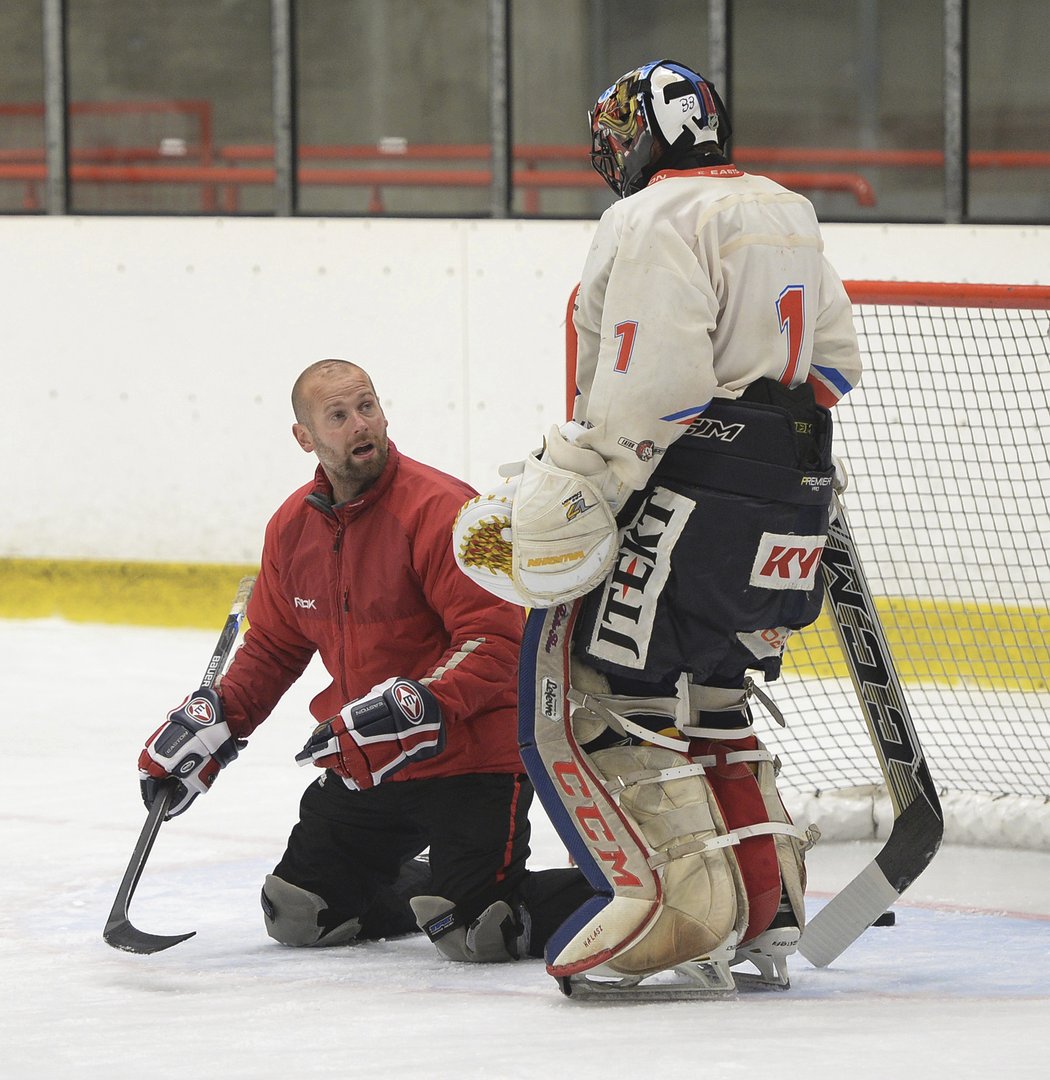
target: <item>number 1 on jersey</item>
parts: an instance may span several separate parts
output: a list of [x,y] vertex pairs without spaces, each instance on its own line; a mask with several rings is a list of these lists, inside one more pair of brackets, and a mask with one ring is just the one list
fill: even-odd
[[615,334],[620,340],[613,371],[617,373],[626,373],[630,363],[634,342],[638,327],[637,321],[624,321],[615,325],[614,330]]
[[782,334],[786,333],[788,356],[786,367],[779,381],[787,386],[791,385],[797,371],[802,351],[805,329],[804,286],[792,285],[784,289],[776,302],[776,308],[779,321],[779,329]]

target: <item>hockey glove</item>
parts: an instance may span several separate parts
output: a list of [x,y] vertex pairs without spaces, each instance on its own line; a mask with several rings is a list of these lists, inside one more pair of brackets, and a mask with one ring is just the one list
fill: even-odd
[[460,510],[453,528],[453,547],[458,566],[467,576],[497,596],[524,606],[547,607],[583,596],[604,579],[615,561],[617,532],[615,514],[624,499],[624,490],[596,452],[574,446],[558,428],[552,428],[544,454],[530,453],[520,475],[473,499]]
[[302,765],[311,763],[335,771],[352,789],[370,789],[411,763],[434,757],[445,748],[445,730],[440,705],[429,689],[414,680],[394,677],[375,687],[366,695],[345,705],[337,716],[318,725],[296,760]]
[[209,688],[201,688],[168,715],[167,721],[159,727],[147,741],[138,761],[142,797],[147,808],[151,807],[163,783],[172,778],[178,781],[165,821],[183,813],[198,795],[209,790],[219,771],[236,758],[247,742],[235,739],[223,717],[222,704],[216,692]]

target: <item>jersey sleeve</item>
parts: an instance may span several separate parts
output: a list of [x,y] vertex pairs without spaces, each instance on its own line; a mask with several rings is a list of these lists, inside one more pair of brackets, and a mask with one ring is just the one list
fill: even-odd
[[704,266],[686,240],[666,222],[624,221],[608,212],[601,221],[582,275],[575,321],[578,337],[578,384],[582,389],[575,416],[590,428],[578,437],[577,445],[599,452],[619,479],[635,490],[643,487],[658,464],[660,456],[709,405],[715,392],[711,337],[718,315],[718,301]]
[[813,347],[813,356],[807,380],[812,387],[817,404],[830,408],[859,383],[862,370],[862,361],[853,320],[852,304],[838,275],[824,258]]

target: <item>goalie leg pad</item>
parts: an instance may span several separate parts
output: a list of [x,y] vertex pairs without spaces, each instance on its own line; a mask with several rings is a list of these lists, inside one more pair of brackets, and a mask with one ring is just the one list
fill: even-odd
[[736,854],[748,899],[749,916],[740,941],[746,942],[767,929],[776,914],[781,894],[781,881],[775,841],[772,835],[746,835],[748,828],[769,822],[766,805],[749,762],[736,757],[740,753],[757,749],[758,740],[751,736],[734,741],[694,740],[691,745],[692,756],[706,764],[708,777],[730,830],[745,833],[736,850]]
[[[519,671],[519,741],[521,755],[539,799],[573,859],[594,891],[594,896],[573,912],[549,938],[545,951],[549,972],[559,978],[595,967],[636,940],[657,916],[663,886],[648,861],[649,849],[632,824],[620,812],[574,735],[568,698],[570,642],[581,604],[577,601],[531,612],[526,624]],[[596,724],[596,732],[603,730],[605,724]]]
[[737,853],[750,904],[750,920],[741,940],[745,944],[768,930],[780,912],[783,917],[782,899],[789,904],[792,924],[801,932],[805,924],[804,894],[805,890],[804,852],[813,840],[810,833],[804,834],[793,825],[776,789],[776,765],[773,757],[754,735],[735,739],[713,740],[694,739],[690,745],[694,756],[708,764],[708,774],[730,829],[742,836]]
[[[752,907],[751,923],[742,941],[747,942],[768,928],[783,900],[790,907],[794,925],[801,931],[805,924],[804,898],[805,886],[804,854],[819,835],[812,826],[804,833],[794,827],[777,790],[776,779],[780,763],[753,734],[753,721],[749,701],[754,694],[781,726],[786,722],[774,704],[748,678],[741,689],[689,684],[689,720],[679,728],[691,738],[691,751],[709,763],[709,775],[731,829],[756,830],[738,849]],[[783,925],[785,912],[781,909],[777,923]],[[767,833],[760,833],[765,822]]]
[[594,765],[612,790],[619,790],[619,809],[636,827],[650,849],[649,863],[658,868],[663,890],[658,913],[641,940],[618,953],[603,965],[607,970],[625,975],[648,975],[712,953],[738,932],[743,897],[735,855],[730,847],[709,846],[709,842],[729,832],[708,782],[684,754],[654,746],[621,746],[598,751],[593,756]]
[[[776,833],[774,837],[784,896],[791,909],[793,917],[792,925],[796,926],[800,934],[805,929],[805,904],[804,899],[806,884],[805,854],[820,835],[815,826],[809,826],[804,840],[796,832]],[[792,822],[776,787],[776,766],[774,761],[759,762],[757,769],[757,779],[770,821],[791,825]],[[764,749],[759,741],[759,748]]]
[[[580,602],[530,614],[522,647],[519,738],[526,767],[549,817],[596,895],[570,916],[549,939],[546,952],[549,973],[560,978],[598,969],[635,974],[660,971],[712,951],[740,928],[743,891],[732,852],[723,847],[706,850],[707,842],[726,830],[701,771],[680,752],[661,747],[620,745],[590,754],[581,748],[576,725],[588,740],[607,726],[584,705],[573,712],[569,699],[569,646]],[[599,692],[608,688],[599,681],[586,688]]]

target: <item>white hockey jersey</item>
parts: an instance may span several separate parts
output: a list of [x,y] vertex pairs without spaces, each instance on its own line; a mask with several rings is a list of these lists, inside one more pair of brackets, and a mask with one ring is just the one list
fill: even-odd
[[578,343],[574,418],[589,428],[576,439],[577,445],[598,451],[619,479],[634,489],[644,486],[663,453],[716,398],[735,398],[763,375],[793,387],[809,381],[819,404],[831,407],[860,380],[861,364],[850,301],[840,280],[824,256],[819,224],[810,201],[770,180],[728,165],[656,174],[645,189],[614,204],[603,214],[584,268],[574,314]]

